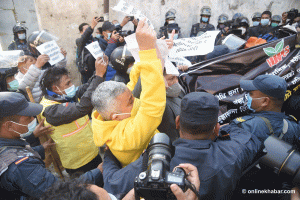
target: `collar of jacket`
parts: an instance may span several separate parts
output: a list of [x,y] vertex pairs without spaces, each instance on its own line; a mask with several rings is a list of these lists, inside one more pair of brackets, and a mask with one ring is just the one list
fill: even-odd
[[194,149],[209,149],[213,141],[211,140],[189,140],[181,138],[178,139],[173,142],[173,144],[176,148],[177,146],[189,148]]
[[45,95],[45,99],[46,97],[47,99],[56,101],[61,102],[72,102],[70,103],[74,102],[74,97],[73,99],[69,98],[68,97],[64,98],[60,95],[47,89],[46,92],[48,93]]
[[7,146],[20,146],[25,147],[25,146],[30,144],[25,141],[20,139],[14,139],[0,138],[0,147]]

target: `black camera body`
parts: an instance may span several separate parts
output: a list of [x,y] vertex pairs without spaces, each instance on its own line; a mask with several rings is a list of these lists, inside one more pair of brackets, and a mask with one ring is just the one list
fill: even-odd
[[298,17],[298,10],[296,9],[292,9],[286,13],[288,14],[287,17],[287,18],[292,20],[297,17]]
[[122,37],[125,37],[132,34],[132,31],[131,30],[125,31],[120,30],[116,32],[120,34],[119,35]]
[[[104,17],[100,16],[102,17],[98,17],[101,18],[97,21],[100,22],[104,22]],[[95,19],[97,18],[96,16]]]
[[170,172],[170,162],[172,155],[171,141],[167,135],[163,133],[157,133],[151,140],[147,149],[146,153],[148,153],[148,160],[147,162],[144,160],[143,166],[147,165],[147,169],[139,174],[135,179],[134,185],[135,191],[135,198],[138,199],[141,197],[147,200],[150,199],[156,199],[160,200],[167,199],[176,199],[170,188],[170,184],[177,184],[185,192],[188,188],[188,180],[186,180],[186,176],[185,171],[181,168],[176,168],[174,172]]
[[129,21],[133,21],[134,20],[134,16],[127,16],[130,18]]

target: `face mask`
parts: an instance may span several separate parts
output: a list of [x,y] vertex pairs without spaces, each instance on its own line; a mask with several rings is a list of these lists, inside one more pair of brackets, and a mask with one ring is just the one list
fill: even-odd
[[107,33],[107,38],[109,41],[111,37],[111,33]]
[[127,74],[131,74],[130,73],[132,69],[132,67],[129,67],[126,72]]
[[65,89],[66,95],[68,98],[73,98],[76,94],[76,89],[75,85],[70,86],[69,88]]
[[95,37],[99,39],[100,39],[101,35],[102,34],[96,34],[96,36]]
[[273,27],[277,27],[279,25],[276,23],[271,23],[272,28]]
[[253,26],[258,26],[260,22],[258,21],[254,21],[253,24]]
[[202,21],[204,22],[208,22],[208,18],[206,17],[202,17]]
[[14,80],[8,83],[10,87],[10,88],[7,89],[11,91],[13,90],[17,90],[19,86],[19,84],[18,80]]
[[243,27],[239,27],[241,28],[237,28],[242,31],[242,35],[244,35],[246,32],[246,28]]
[[[173,40],[179,39],[178,38],[178,34],[174,34]],[[168,33],[168,38],[170,38],[172,34],[170,33]]]
[[246,95],[247,99],[246,97],[247,101],[247,105],[248,109],[254,112],[256,111],[251,107],[252,101],[254,99],[261,99],[265,97],[256,98],[252,98],[249,93]]
[[28,130],[25,134],[24,132],[23,134],[18,132],[14,130],[13,131],[17,133],[22,137],[20,138],[23,138],[31,134],[35,129],[37,125],[37,120],[35,119],[27,125],[20,124],[15,122],[11,121],[12,122],[19,125],[23,126],[27,126]]
[[22,34],[18,34],[18,37],[20,40],[24,40],[26,38],[26,34],[24,33]]
[[166,96],[169,97],[178,97],[181,92],[183,89],[181,85],[177,82],[178,83],[176,83],[172,85],[166,89]]
[[221,29],[225,28],[225,26],[226,25],[222,24],[220,25],[219,26],[220,30]]
[[171,20],[167,23],[170,24],[174,24],[175,22],[175,20]]
[[269,23],[269,19],[261,19],[261,25],[264,26],[268,25]]

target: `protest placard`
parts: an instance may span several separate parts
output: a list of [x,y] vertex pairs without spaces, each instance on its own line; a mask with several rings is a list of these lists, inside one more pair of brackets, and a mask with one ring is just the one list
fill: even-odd
[[64,57],[60,50],[59,45],[58,47],[57,43],[53,40],[48,42],[41,44],[43,45],[38,46],[37,49],[41,54],[45,54],[49,56],[50,59],[49,62],[52,65],[54,65],[64,59]]
[[103,57],[103,52],[100,47],[98,41],[96,41],[86,46],[86,47],[93,56],[96,60],[98,57]]
[[172,62],[175,62],[177,66],[180,65],[186,66],[190,67],[192,65],[190,61],[183,57],[179,56],[169,55],[168,59]]
[[167,60],[166,58],[165,63],[166,74],[169,74],[177,76],[179,75],[179,71],[178,70],[168,58]]
[[215,39],[219,32],[220,31],[208,31],[198,37],[186,38],[174,40],[174,45],[169,54],[173,57],[177,57],[179,56],[183,57],[190,56],[205,55],[213,51],[215,42]]

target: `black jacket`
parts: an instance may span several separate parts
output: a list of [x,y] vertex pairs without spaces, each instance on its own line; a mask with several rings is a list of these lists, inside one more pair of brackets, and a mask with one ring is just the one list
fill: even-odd
[[[78,119],[92,112],[93,108],[91,101],[91,97],[92,93],[97,87],[100,83],[104,82],[104,78],[98,76],[94,76],[85,84],[80,86],[76,93],[75,99],[74,97],[75,102],[68,101],[63,99],[59,96],[53,96],[45,95],[45,98],[56,101],[61,102],[61,104],[57,104],[49,106],[44,110],[43,114],[47,121],[49,123],[54,126],[57,126],[70,123],[77,119]],[[78,97],[81,100],[78,103]]]

